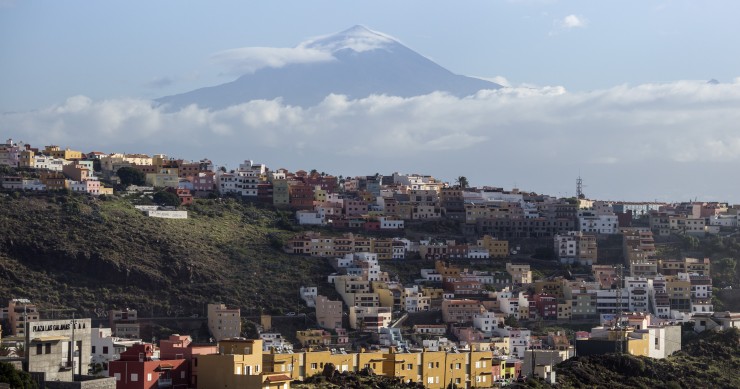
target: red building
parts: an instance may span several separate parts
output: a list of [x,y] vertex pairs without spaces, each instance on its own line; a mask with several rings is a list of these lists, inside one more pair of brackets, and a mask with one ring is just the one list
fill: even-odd
[[314,194],[314,190],[312,186],[299,181],[291,181],[289,188],[289,198],[290,206],[295,209],[313,209]]
[[120,360],[109,362],[109,376],[116,378],[116,389],[137,389],[184,388],[188,387],[188,376],[189,366],[188,361],[181,356],[179,359],[152,359],[154,346],[148,342],[134,345],[120,354]]
[[539,294],[535,294],[534,299],[538,314],[545,320],[550,319],[557,320],[557,300],[554,296],[544,293]]
[[198,373],[197,362],[197,355],[218,354],[218,346],[213,344],[197,345],[192,343],[190,336],[174,334],[170,336],[169,339],[160,341],[160,358],[166,360],[172,360],[185,359],[187,362],[187,370],[186,377],[190,387],[197,388],[197,377]]
[[209,192],[215,190],[215,172],[199,172],[187,178],[191,181],[193,186],[193,190],[197,192]]

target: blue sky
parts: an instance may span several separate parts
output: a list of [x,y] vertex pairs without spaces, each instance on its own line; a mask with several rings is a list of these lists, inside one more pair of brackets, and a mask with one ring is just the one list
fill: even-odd
[[[161,152],[193,159],[207,157],[231,166],[246,158],[264,161],[273,167],[332,169],[338,160],[352,174],[398,171],[431,173],[449,180],[466,173],[473,185],[489,184],[572,196],[576,176],[581,173],[595,198],[684,200],[689,197],[740,201],[737,185],[717,178],[733,176],[740,161],[740,113],[740,50],[735,41],[740,34],[740,1],[464,1],[214,1],[0,1],[0,135],[35,143],[52,143],[110,152],[127,151]],[[362,127],[352,120],[383,123],[374,113],[336,115],[336,106],[347,107],[357,103],[332,100],[314,110],[296,111],[278,104],[262,103],[241,107],[240,113],[199,111],[165,114],[149,107],[146,100],[230,81],[236,77],[213,56],[226,50],[244,47],[293,47],[312,37],[340,31],[358,23],[389,35],[455,73],[504,80],[513,88],[507,92],[466,101],[431,95],[402,102],[374,100],[366,103],[411,110],[418,106],[458,107],[458,111],[436,120],[454,122],[444,135],[413,117],[397,131],[407,131],[419,144],[372,155],[372,169],[357,161],[366,155],[330,154],[316,144],[316,128]],[[266,141],[258,145],[251,140],[266,131],[291,137],[290,156],[275,157],[286,146]],[[429,158],[425,150],[444,144],[455,163]],[[239,139],[250,139],[238,149],[242,155],[222,156],[224,149]],[[190,133],[193,141],[170,142],[162,134]],[[488,153],[506,141],[511,150],[497,158]],[[368,140],[346,137],[346,150]],[[326,122],[312,121],[319,110],[328,111]],[[703,84],[711,78],[723,83],[715,89]],[[455,115],[472,111],[470,124]],[[682,184],[687,175],[699,181]],[[322,140],[336,139],[337,131]],[[197,148],[206,142],[212,148]]]
[[[0,78],[0,107],[1,111],[35,109],[80,94],[96,99],[118,97],[153,97],[227,81],[231,77],[209,59],[215,52],[245,46],[292,47],[309,37],[336,32],[358,23],[390,35],[457,74],[486,77],[503,76],[514,84],[561,85],[572,91],[600,89],[624,83],[633,84],[691,79],[728,81],[739,75],[740,51],[733,41],[740,33],[740,2],[732,1],[512,1],[279,1],[257,2],[231,1],[205,2],[183,1],[3,1],[0,10],[0,52],[4,58]],[[562,22],[571,15],[583,23],[569,28]]]

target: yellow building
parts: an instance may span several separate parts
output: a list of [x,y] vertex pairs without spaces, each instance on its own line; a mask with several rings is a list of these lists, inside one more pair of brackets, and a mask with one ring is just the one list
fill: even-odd
[[176,173],[147,173],[145,176],[145,180],[147,185],[155,187],[170,187],[174,188],[178,187],[180,178]]
[[296,331],[296,337],[298,341],[301,345],[305,347],[310,346],[314,346],[327,345],[331,343],[331,335],[326,331],[322,329],[311,329],[307,330],[302,330]]
[[491,258],[506,258],[509,254],[509,250],[508,241],[504,240],[499,240],[489,235],[485,235],[482,239],[478,240],[477,245],[486,249],[487,249]]
[[385,360],[383,375],[399,378],[404,382],[419,382],[422,370],[421,359],[421,353],[397,353],[392,351],[388,354],[384,355]]
[[235,338],[219,341],[219,354],[207,355],[199,355],[198,360],[198,368],[199,372],[197,382],[197,389],[228,388],[259,389],[289,389],[292,378],[287,374],[264,372],[262,368],[263,363],[262,340],[250,340]]
[[[473,351],[468,350],[405,352],[399,352],[395,347],[386,350],[355,353],[346,353],[341,350],[333,350],[281,353],[272,352],[262,353],[262,340],[248,340],[241,338],[231,338],[219,342],[219,354],[211,355],[202,355],[198,357],[198,371],[197,388],[273,388],[288,389],[292,380],[301,380],[322,373],[327,364],[333,364],[336,370],[342,372],[356,372],[365,368],[372,369],[374,374],[397,378],[405,382],[421,382],[429,389],[442,389],[453,383],[459,387],[492,387],[493,383],[492,371],[494,364],[500,363],[502,374],[506,368],[506,362],[494,358],[494,351],[484,348],[477,348]],[[500,347],[508,345],[508,339],[499,339]]]
[[44,154],[49,155],[53,157],[67,160],[82,159],[82,152],[68,149],[62,150],[57,146],[52,145],[50,146],[46,146],[45,151],[44,149]]
[[357,354],[357,369],[360,370],[367,368],[372,370],[375,374],[383,374],[383,367],[384,357],[383,353],[379,352],[362,352]]
[[331,351],[325,350],[327,351],[314,351],[306,352],[304,357],[305,377],[309,377],[323,372],[325,365],[330,363],[334,365],[336,370],[340,372],[352,371],[356,371],[356,354],[350,353],[344,353]]
[[470,354],[470,383],[472,387],[488,387],[493,386],[492,370],[493,357],[491,351],[472,351]]
[[293,380],[301,380],[305,379],[303,368],[305,366],[304,353],[277,353],[272,352],[268,353],[263,353],[263,361],[264,371],[267,373],[278,373],[287,375]]

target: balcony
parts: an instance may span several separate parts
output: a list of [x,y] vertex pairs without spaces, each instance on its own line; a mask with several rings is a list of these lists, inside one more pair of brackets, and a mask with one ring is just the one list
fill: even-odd
[[170,378],[159,378],[158,381],[158,388],[171,388],[172,386],[172,379]]

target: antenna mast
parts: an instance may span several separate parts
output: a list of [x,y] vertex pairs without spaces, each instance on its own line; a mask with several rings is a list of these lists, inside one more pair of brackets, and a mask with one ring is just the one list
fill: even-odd
[[576,181],[576,197],[577,199],[581,199],[584,198],[583,191],[582,192],[583,187],[582,183],[582,179],[579,175]]

